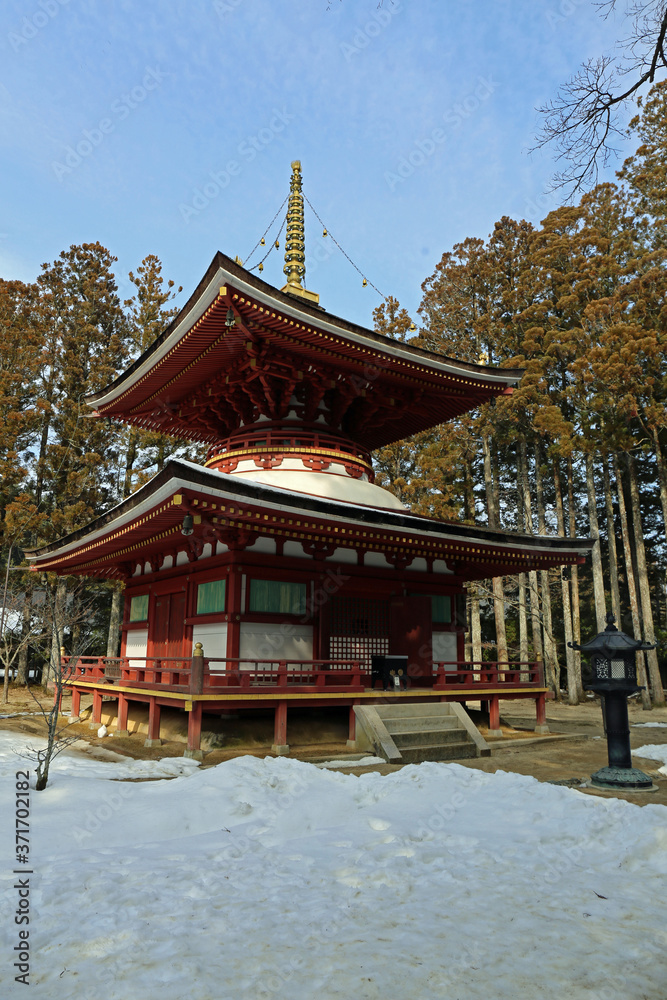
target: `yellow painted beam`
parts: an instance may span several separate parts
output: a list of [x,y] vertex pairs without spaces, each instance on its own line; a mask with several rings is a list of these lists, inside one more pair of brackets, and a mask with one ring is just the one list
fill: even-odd
[[224,690],[219,694],[209,694],[195,695],[189,693],[166,691],[160,688],[135,688],[89,682],[65,681],[65,685],[89,689],[103,689],[109,695],[116,693],[156,696],[185,702],[240,701],[311,700],[315,698],[329,700],[345,698],[361,699],[394,698],[439,698],[447,694],[466,695],[472,700],[483,700],[490,695],[516,695],[521,694],[526,696],[544,694],[549,690],[545,687],[484,689],[454,688],[444,690],[418,689],[397,692],[389,691],[382,692],[366,690],[362,692],[326,692],[322,691],[302,692],[277,691],[273,693],[224,694]]

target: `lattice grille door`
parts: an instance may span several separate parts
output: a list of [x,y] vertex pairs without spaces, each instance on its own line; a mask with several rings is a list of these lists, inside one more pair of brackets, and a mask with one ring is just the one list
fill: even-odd
[[330,611],[329,655],[330,659],[359,660],[370,670],[372,655],[386,655],[389,651],[389,601],[350,597],[332,597]]

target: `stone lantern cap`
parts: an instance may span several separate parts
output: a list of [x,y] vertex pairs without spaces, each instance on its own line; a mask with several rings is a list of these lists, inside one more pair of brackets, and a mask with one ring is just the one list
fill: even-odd
[[656,643],[647,643],[629,636],[616,627],[614,614],[610,612],[606,616],[607,624],[606,629],[584,644],[568,643],[570,647],[587,654],[598,654],[610,660],[618,659],[619,657],[628,658],[639,650],[648,650],[656,648]]

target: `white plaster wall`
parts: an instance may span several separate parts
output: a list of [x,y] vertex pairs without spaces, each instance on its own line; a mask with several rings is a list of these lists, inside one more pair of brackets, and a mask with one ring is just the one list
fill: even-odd
[[408,570],[413,571],[420,571],[424,572],[427,571],[427,563],[425,558],[421,557],[416,557],[412,562],[407,568]]
[[138,657],[143,659],[132,661],[130,658],[130,666],[146,666],[143,660],[147,654],[148,628],[144,629],[132,630],[127,632],[125,656],[130,657]]
[[449,574],[453,573],[453,570],[449,569],[445,561],[436,559],[433,564],[433,572],[438,573],[444,573]]
[[276,553],[276,544],[275,539],[267,537],[259,537],[248,551],[255,553],[260,552],[275,555]]
[[[240,659],[257,660],[309,660],[313,658],[313,627],[308,625],[246,622],[242,622],[240,628]],[[253,666],[248,662],[247,668]]]
[[304,558],[311,558],[307,556],[302,546],[299,542],[289,540],[284,543],[283,554],[285,556]]
[[[205,657],[217,659],[226,659],[227,645],[227,623],[222,622],[218,623],[210,623],[193,625],[193,633],[192,648],[194,652],[196,642],[201,642]],[[225,669],[225,665],[221,663],[211,663],[211,670],[217,672]]]
[[457,660],[457,634],[450,632],[433,632],[432,637],[432,641],[433,663],[442,662],[453,663],[445,668],[447,670],[456,670],[455,664]]
[[372,566],[382,568],[393,568],[391,564],[388,562],[384,553],[374,552],[366,552],[364,558],[364,566]]
[[357,552],[355,549],[338,547],[331,556],[327,557],[325,561],[357,565]]

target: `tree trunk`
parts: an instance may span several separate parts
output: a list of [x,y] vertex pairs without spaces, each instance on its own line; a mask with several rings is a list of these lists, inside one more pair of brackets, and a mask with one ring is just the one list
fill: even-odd
[[[547,685],[551,687],[556,699],[560,699],[559,668],[553,634],[549,570],[540,570],[540,582],[543,614],[544,654],[545,676]],[[542,456],[541,448],[539,442],[535,445],[535,462],[536,492],[538,523],[538,533],[546,536],[546,521],[543,491]]]
[[[627,456],[632,510],[633,530],[637,563],[639,589],[644,638],[646,642],[654,643],[654,627],[641,516],[638,485],[634,458],[628,452]],[[646,653],[651,685],[652,703],[656,706],[665,706],[665,697],[659,670],[657,651],[653,649]]]
[[139,434],[135,427],[130,427],[128,434],[128,443],[125,458],[125,466],[123,488],[123,497],[129,496],[133,491],[133,480],[134,466],[137,458]]
[[612,610],[617,622],[621,625],[621,607],[618,574],[618,558],[616,540],[616,532],[610,479],[607,456],[603,455],[602,461],[608,543],[610,578],[610,586]]
[[[517,577],[518,585],[518,613],[519,635],[519,661],[524,664],[528,659],[527,599],[526,592],[526,573],[519,573]],[[525,513],[523,495],[521,450],[517,447],[517,519],[519,531],[525,531]]]
[[[618,457],[615,453],[612,457],[613,470],[616,482],[625,564],[625,573],[631,610],[633,634],[635,638],[642,638],[636,585],[632,557],[632,551],[622,479]],[[652,706],[646,673],[643,653],[636,653],[636,665],[638,684],[642,688],[641,695],[643,710],[650,710]],[[623,616],[619,620],[619,626],[623,621]]]
[[[580,625],[580,606],[579,593],[578,566],[574,564],[571,568],[571,593],[572,615],[572,629],[575,643],[580,644],[581,640]],[[574,498],[573,469],[571,456],[567,456],[567,465],[568,510],[569,518],[569,537],[576,538],[576,522]],[[581,668],[581,656],[579,650],[574,650],[574,657],[576,666],[575,677],[579,700],[583,699],[584,695]]]
[[[573,633],[571,609],[569,572],[562,566],[560,570],[565,640],[566,663],[568,692],[568,703],[573,704],[578,704],[580,700],[576,674],[580,673],[574,652],[570,645],[573,641]],[[554,478],[556,509],[559,535],[565,538],[565,526],[560,474],[558,459],[554,458]]]
[[52,622],[50,654],[43,679],[43,686],[45,687],[54,680],[61,661],[60,651],[64,640],[64,628],[65,604],[67,589],[67,585],[65,577],[59,577],[52,603]]
[[[544,660],[541,630],[541,621],[537,573],[534,569],[528,572],[528,584],[530,608],[531,628],[533,639],[533,653],[536,658]],[[534,534],[531,496],[528,469],[527,448],[525,440],[520,440],[520,473],[524,518],[524,528],[529,534]],[[526,675],[522,680],[528,679]]]
[[119,653],[120,630],[123,604],[123,591],[114,587],[112,595],[109,629],[106,655],[109,657],[117,657]]
[[17,683],[24,685],[28,685],[28,663],[30,640],[32,609],[32,587],[28,587],[25,592],[22,613],[21,647],[19,653],[17,679]]
[[526,575],[522,573],[518,575],[518,597],[519,629],[519,659],[521,663],[525,663],[529,660],[528,643],[526,587]]
[[[504,587],[502,577],[494,577],[492,581],[497,657],[498,662],[507,662],[508,658],[505,617]],[[488,437],[483,436],[482,440],[484,463],[484,474],[487,505],[488,524],[490,528],[495,529],[499,527],[498,499],[493,476],[491,457],[490,442]]]
[[665,533],[667,534],[667,469],[661,445],[660,445],[658,429],[654,427],[652,430],[653,441],[658,471],[658,477],[661,503]]
[[595,540],[592,551],[592,564],[596,620],[598,633],[603,632],[606,626],[606,603],[603,577],[599,526],[597,514],[597,499],[595,488],[593,462],[592,455],[587,452],[584,457],[585,461],[587,491],[588,497],[588,512],[591,537]]
[[478,586],[476,583],[469,586],[470,598],[470,620],[471,648],[472,660],[476,663],[482,662],[482,644],[480,614],[480,603]]

